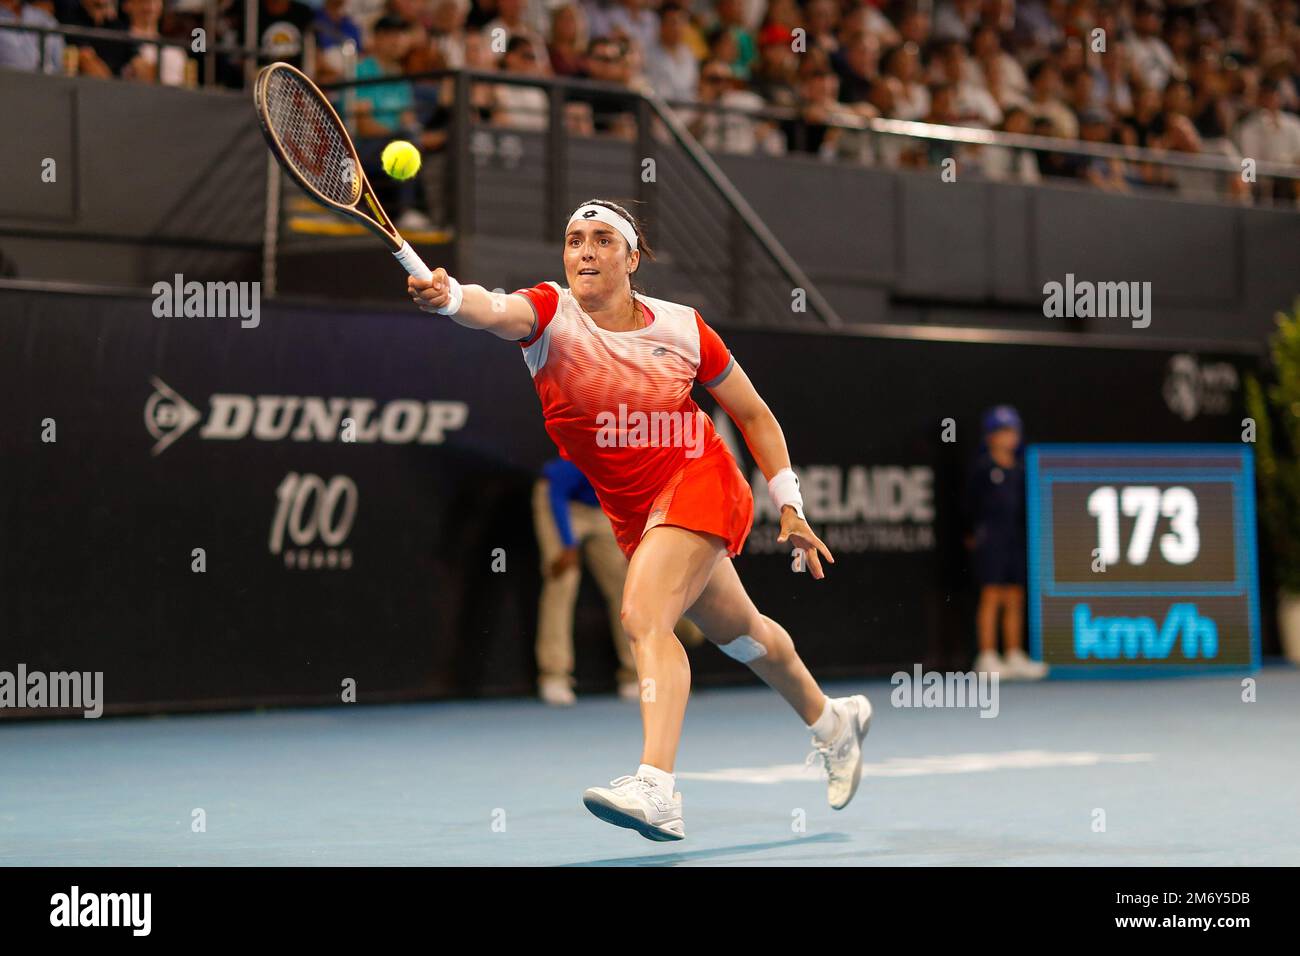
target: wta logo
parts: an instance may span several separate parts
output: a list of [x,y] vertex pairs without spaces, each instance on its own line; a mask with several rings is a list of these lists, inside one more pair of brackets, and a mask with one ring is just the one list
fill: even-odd
[[468,406],[464,402],[397,399],[382,404],[370,398],[334,398],[220,393],[209,396],[206,420],[202,412],[157,377],[150,378],[154,391],[145,404],[144,421],[148,432],[156,441],[151,453],[156,456],[201,422],[198,432],[199,439],[231,441],[250,437],[259,441],[273,441],[408,444],[442,444],[450,431],[463,428],[468,418]]
[[1201,414],[1226,414],[1231,410],[1233,397],[1239,388],[1239,378],[1236,367],[1226,362],[1202,362],[1193,354],[1181,354],[1171,357],[1168,363],[1162,393],[1168,408],[1185,421],[1192,421]]
[[1179,638],[1182,657],[1188,660],[1216,658],[1218,654],[1218,627],[1213,619],[1200,615],[1194,603],[1177,603],[1171,605],[1160,627],[1151,617],[1093,617],[1087,604],[1076,605],[1073,612],[1075,657],[1082,661],[1091,658],[1102,660],[1128,659],[1167,660]]

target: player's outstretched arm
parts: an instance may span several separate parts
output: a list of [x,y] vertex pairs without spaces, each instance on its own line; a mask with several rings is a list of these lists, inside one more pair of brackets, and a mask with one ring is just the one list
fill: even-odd
[[461,285],[442,268],[434,269],[429,281],[408,276],[408,293],[422,311],[448,316],[460,325],[470,328],[486,330],[503,339],[516,340],[525,338],[533,327],[534,313],[532,306],[521,296],[492,292],[478,285]]

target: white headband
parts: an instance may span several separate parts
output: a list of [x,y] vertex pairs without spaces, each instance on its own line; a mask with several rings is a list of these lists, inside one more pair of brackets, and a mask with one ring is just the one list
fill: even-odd
[[569,229],[575,221],[598,221],[614,227],[627,241],[631,250],[635,251],[638,247],[636,234],[632,226],[623,217],[607,207],[596,205],[584,205],[575,211],[566,226],[566,236]]

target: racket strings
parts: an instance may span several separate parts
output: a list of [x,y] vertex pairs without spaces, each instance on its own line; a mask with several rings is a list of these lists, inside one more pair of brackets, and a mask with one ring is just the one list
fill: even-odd
[[318,91],[305,86],[296,75],[286,70],[277,70],[269,76],[265,96],[265,108],[269,124],[282,145],[285,157],[304,180],[327,199],[340,204],[351,204],[359,198],[360,184],[352,153],[333,113]]

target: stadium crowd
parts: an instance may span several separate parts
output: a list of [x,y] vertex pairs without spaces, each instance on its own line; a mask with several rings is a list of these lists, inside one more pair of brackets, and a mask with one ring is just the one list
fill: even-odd
[[[321,81],[406,76],[464,67],[525,77],[585,77],[637,91],[653,90],[674,105],[706,148],[734,152],[803,153],[870,164],[926,166],[953,156],[991,178],[1036,181],[1045,175],[1076,178],[1104,190],[1165,189],[1251,200],[1262,193],[1239,175],[1085,156],[871,134],[861,130],[861,120],[878,117],[1146,147],[1163,151],[1300,165],[1300,0],[833,0],[396,0],[259,0],[259,58],[305,63]],[[204,0],[0,0],[0,67],[69,72],[141,82],[193,83],[197,73],[186,45],[203,21]],[[412,97],[409,83],[393,81],[357,96],[365,132],[376,137],[408,128],[431,150],[442,140],[446,97]],[[546,127],[546,94],[538,87],[480,84],[473,92],[474,111],[481,121],[524,130]],[[573,133],[631,137],[636,127],[626,102],[589,92],[569,95],[564,119]],[[43,57],[38,36],[3,30],[14,23],[94,27],[121,32],[135,44],[46,37]],[[223,0],[219,42],[244,45],[245,4]],[[244,72],[238,55],[222,53],[218,77],[225,85],[241,86]],[[1277,180],[1267,188],[1273,197],[1294,202],[1296,181]],[[162,36],[184,41],[174,48],[147,44]]]

